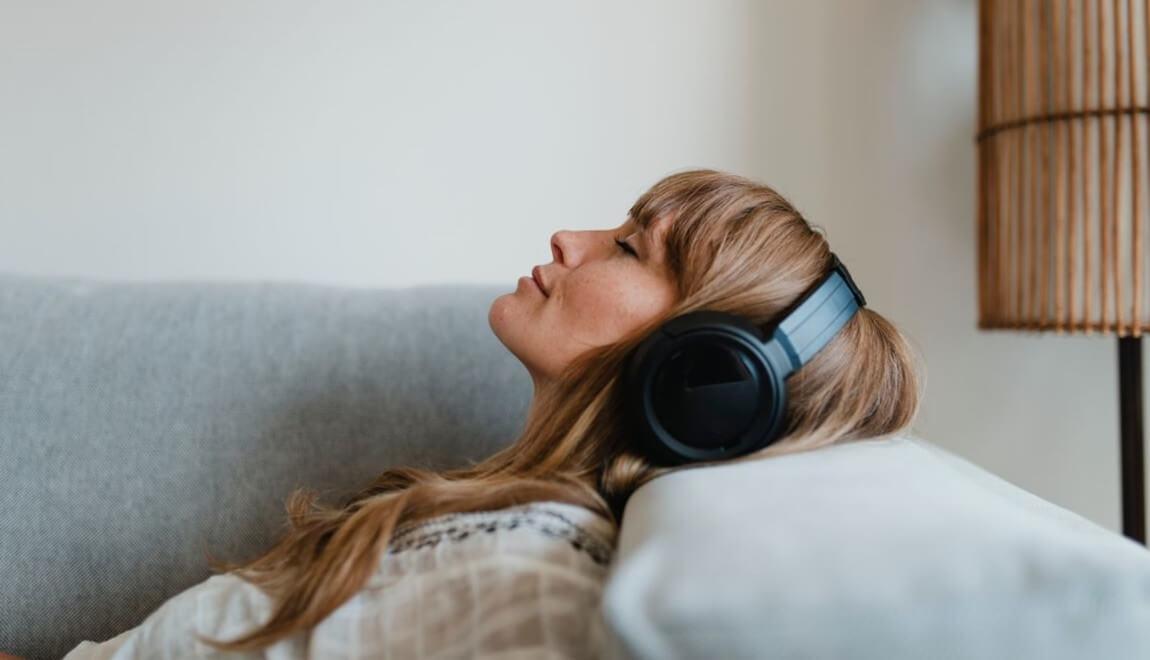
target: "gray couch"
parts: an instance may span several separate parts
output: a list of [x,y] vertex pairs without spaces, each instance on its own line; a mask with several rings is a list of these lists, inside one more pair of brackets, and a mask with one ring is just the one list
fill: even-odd
[[[284,521],[283,500],[297,486],[311,487],[333,499],[357,489],[390,465],[449,467],[481,459],[515,439],[532,392],[528,373],[488,330],[488,305],[510,286],[448,286],[377,290],[295,284],[115,283],[0,275],[0,649],[32,658],[57,658],[82,639],[103,640],[136,625],[166,599],[209,576],[205,552],[232,559],[248,557],[270,544]],[[848,657],[872,660],[1150,659],[1150,551],[1033,495],[911,434],[755,461],[676,471],[642,486],[629,501],[604,591],[603,612],[618,657]]]
[[205,552],[232,559],[250,556],[273,540],[284,521],[283,500],[297,486],[311,487],[332,498],[349,493],[389,466],[408,465],[442,468],[481,459],[514,439],[526,414],[532,387],[526,370],[496,339],[486,324],[489,303],[514,286],[435,286],[372,290],[285,283],[119,283],[6,274],[0,282],[0,650],[32,658],[58,658],[82,639],[103,640],[134,626],[169,597],[209,576]]

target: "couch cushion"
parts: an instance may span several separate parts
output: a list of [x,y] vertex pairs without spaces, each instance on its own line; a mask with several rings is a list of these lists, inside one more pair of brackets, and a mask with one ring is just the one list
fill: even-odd
[[656,478],[637,490],[625,509],[616,557],[604,593],[604,610],[617,649],[641,658],[832,658],[919,659],[923,658],[1150,659],[1150,553],[1146,548],[1022,490],[980,468],[908,433],[758,461],[686,469]]
[[272,541],[285,520],[282,501],[295,486],[308,486],[335,497],[356,489],[389,466],[449,467],[483,459],[515,438],[531,400],[531,382],[524,367],[499,343],[486,322],[489,304],[509,287],[435,286],[377,290],[280,283],[121,283],[4,275],[0,280],[0,499],[0,649],[31,657],[59,657],[82,639],[102,640],[135,625],[169,597],[209,576],[204,550],[233,559],[252,555]]

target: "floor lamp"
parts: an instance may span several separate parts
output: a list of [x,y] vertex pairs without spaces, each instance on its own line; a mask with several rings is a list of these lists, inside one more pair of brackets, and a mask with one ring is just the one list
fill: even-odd
[[1149,325],[1145,275],[1148,178],[1150,174],[1150,91],[1147,74],[1150,52],[1150,0],[979,0],[978,200],[977,217],[979,329],[1010,329],[1043,332],[1115,335],[1118,342],[1122,533],[1141,543],[1146,543],[1143,444],[1141,334]]

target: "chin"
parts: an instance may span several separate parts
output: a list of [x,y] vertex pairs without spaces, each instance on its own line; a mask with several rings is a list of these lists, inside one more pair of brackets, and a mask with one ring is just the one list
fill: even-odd
[[504,294],[495,299],[490,305],[487,318],[489,327],[496,336],[500,337],[500,327],[503,314],[503,301],[510,294]]
[[502,343],[510,349],[509,336],[514,334],[514,327],[525,325],[516,321],[517,314],[515,310],[516,303],[514,293],[508,293],[498,297],[491,303],[488,313],[488,324],[491,330]]

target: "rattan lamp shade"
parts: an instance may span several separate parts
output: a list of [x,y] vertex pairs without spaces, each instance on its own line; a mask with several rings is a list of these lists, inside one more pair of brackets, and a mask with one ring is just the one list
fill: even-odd
[[1150,290],[1146,283],[1148,191],[1150,180],[1150,77],[1150,0],[979,0],[978,202],[977,206],[978,328],[1109,334],[1118,337],[1123,532],[1145,543],[1141,334],[1150,327]]
[[1147,72],[1150,23],[1144,0],[982,0],[980,21],[979,184],[978,221],[979,327],[1090,333],[1094,331],[1137,336],[1150,327],[1146,262],[1147,219],[1148,107]]

